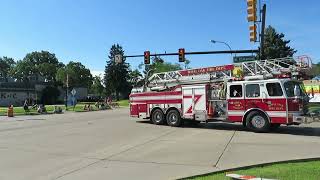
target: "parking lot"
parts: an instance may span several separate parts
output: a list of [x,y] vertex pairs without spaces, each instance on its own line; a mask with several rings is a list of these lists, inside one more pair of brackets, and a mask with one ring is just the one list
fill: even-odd
[[320,157],[320,124],[316,123],[302,126],[281,127],[273,133],[254,133],[246,131],[241,125],[220,123],[201,124],[197,126],[188,126],[181,128],[176,128],[165,126],[156,126],[146,121],[137,121],[129,117],[128,108],[95,112],[79,113],[69,113],[57,115],[47,115],[16,117],[12,118],[0,117],[0,167],[1,171],[0,179],[68,179],[72,180],[87,179],[173,179],[216,171],[222,169],[238,167],[269,162],[293,159]]

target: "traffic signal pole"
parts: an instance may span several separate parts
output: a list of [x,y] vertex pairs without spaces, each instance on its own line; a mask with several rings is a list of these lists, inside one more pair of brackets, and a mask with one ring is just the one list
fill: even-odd
[[261,60],[265,59],[264,56],[264,43],[265,27],[266,11],[266,4],[264,4],[262,10],[262,19],[261,30],[260,39],[261,37],[260,44],[260,58]]
[[[192,52],[185,52],[185,55],[192,55],[209,54],[234,54],[251,53],[259,53],[259,50],[232,50],[230,51],[208,51]],[[150,56],[166,56],[179,55],[179,53],[162,53],[158,54],[150,54]],[[140,55],[133,55],[123,56],[126,58],[140,57],[144,57],[144,54]]]

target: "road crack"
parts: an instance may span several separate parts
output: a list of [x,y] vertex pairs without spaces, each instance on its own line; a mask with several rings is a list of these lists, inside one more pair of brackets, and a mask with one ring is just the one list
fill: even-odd
[[218,167],[217,166],[225,152],[229,145],[233,139],[237,131],[234,131],[228,142],[224,148],[217,161],[214,166],[214,167]]

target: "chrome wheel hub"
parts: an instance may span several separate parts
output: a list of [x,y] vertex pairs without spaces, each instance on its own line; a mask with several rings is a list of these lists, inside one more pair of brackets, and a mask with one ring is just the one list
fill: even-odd
[[175,124],[177,122],[178,118],[175,114],[170,114],[169,119],[172,124]]
[[259,116],[254,116],[251,122],[253,126],[257,128],[261,128],[265,126],[265,121],[263,117],[258,115]]
[[156,113],[154,116],[154,118],[156,122],[160,122],[162,119],[162,117],[160,113]]

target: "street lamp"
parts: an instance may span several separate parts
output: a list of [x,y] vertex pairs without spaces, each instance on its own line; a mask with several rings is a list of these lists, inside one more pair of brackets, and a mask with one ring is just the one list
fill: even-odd
[[225,42],[222,41],[210,40],[211,43],[221,43],[226,45],[230,50],[231,51],[232,51],[231,47]]
[[[230,51],[232,51],[231,47],[230,46],[230,45],[225,42],[222,41],[210,40],[211,43],[221,43],[225,45],[229,48]],[[233,57],[233,55],[231,52],[231,57]]]

